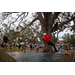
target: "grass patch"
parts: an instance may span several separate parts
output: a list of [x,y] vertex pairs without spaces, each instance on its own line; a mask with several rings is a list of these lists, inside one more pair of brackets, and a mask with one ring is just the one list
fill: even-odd
[[0,62],[15,62],[15,60],[10,57],[6,52],[7,51],[0,51]]
[[21,52],[23,50],[16,48],[15,49],[7,51],[5,50],[0,50],[0,62],[14,62],[16,61],[5,52]]
[[36,56],[32,56],[30,57],[34,57]]

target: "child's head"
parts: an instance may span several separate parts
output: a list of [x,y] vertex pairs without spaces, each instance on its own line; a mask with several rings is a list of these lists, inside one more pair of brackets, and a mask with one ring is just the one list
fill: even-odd
[[46,33],[42,34],[45,35],[46,35]]
[[58,23],[58,21],[55,22]]
[[5,35],[4,33],[3,37],[7,36]]
[[27,42],[27,39],[24,40]]
[[66,40],[65,43],[66,45]]

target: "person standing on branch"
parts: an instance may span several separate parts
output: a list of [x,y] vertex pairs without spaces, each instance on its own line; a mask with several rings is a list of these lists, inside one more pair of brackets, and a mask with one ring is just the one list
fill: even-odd
[[55,23],[53,28],[52,26],[52,32],[57,30],[58,26],[58,21],[55,22],[57,23]]
[[58,26],[58,21],[56,21],[56,24],[54,26],[55,32],[57,30]]
[[50,38],[51,38],[51,34],[49,37],[45,32],[44,35],[44,39],[42,39],[46,42],[47,42],[48,45],[52,45],[54,48],[55,52],[59,52],[58,51],[53,43]]

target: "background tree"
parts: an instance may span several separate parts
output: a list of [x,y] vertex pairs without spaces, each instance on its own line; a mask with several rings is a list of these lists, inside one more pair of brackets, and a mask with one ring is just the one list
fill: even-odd
[[75,35],[67,33],[68,34],[64,34],[62,37],[64,43],[65,41],[69,44],[75,47]]
[[72,42],[69,40],[71,40],[71,36],[68,32],[66,35],[65,33],[62,37],[63,41],[68,43]]
[[74,32],[72,33],[75,34],[75,20],[73,20],[73,24],[74,23],[71,27],[70,30]]
[[74,48],[75,46],[75,35],[71,35],[70,43]]

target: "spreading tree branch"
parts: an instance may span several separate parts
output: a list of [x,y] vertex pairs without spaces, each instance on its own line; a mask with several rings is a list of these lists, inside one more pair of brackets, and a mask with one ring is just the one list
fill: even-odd
[[35,21],[39,19],[37,18],[34,19],[34,20],[33,19],[31,23],[27,25],[22,29],[18,32],[14,32],[16,33],[19,33],[27,28],[27,27],[32,25],[34,21],[35,22]]

